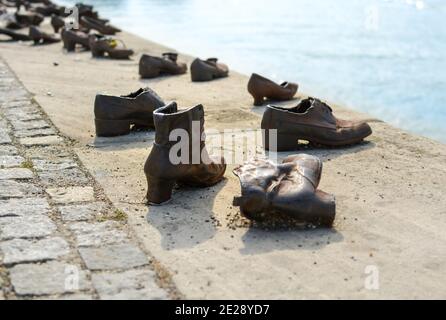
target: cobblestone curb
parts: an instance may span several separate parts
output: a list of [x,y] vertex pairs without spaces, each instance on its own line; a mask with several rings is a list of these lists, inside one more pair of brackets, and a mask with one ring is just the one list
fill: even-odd
[[0,58],[0,289],[0,300],[5,299],[166,299],[177,297],[172,285],[167,289],[160,288],[156,271],[160,267],[151,260],[131,233],[122,214],[116,215],[116,210],[67,144],[67,139],[60,135],[56,129],[8,67]]

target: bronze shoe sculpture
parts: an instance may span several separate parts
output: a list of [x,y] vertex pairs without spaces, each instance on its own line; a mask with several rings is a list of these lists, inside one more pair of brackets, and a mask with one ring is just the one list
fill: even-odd
[[298,89],[298,85],[294,83],[285,82],[280,85],[266,78],[254,73],[251,77],[248,83],[248,92],[253,96],[254,100],[254,106],[260,106],[264,104],[265,98],[272,100],[281,101],[291,100],[296,94]]
[[155,92],[149,88],[145,88],[137,91],[126,96],[119,96],[97,95],[95,100],[94,109],[95,117],[96,135],[106,137],[124,135],[130,133],[132,126],[137,129],[154,127],[153,116],[153,111],[165,105],[161,98]]
[[191,70],[191,77],[193,82],[209,81],[220,78],[227,77],[229,73],[229,69],[225,64],[219,63],[217,58],[210,58],[206,60],[202,60],[197,58],[192,63],[190,68]]
[[61,41],[61,39],[42,31],[38,28],[32,25],[29,29],[29,37],[33,40],[35,44],[47,44],[56,43]]
[[287,157],[281,164],[276,164],[271,161],[262,159],[255,159],[234,170],[234,174],[239,177],[241,184],[241,197],[234,197],[234,206],[240,207],[241,213],[250,220],[261,222],[273,217],[277,214],[293,220],[317,226],[331,227],[334,221],[336,212],[335,197],[317,189],[320,181],[322,170],[322,163],[320,159],[309,155],[301,154]]
[[37,13],[30,12],[26,12],[24,13],[15,13],[15,18],[17,22],[18,23],[24,26],[37,26],[41,24],[44,19],[44,18],[41,14]]
[[104,35],[114,35],[119,32],[121,32],[122,31],[118,28],[106,23],[102,20],[97,19],[85,16],[83,16],[80,20],[80,25],[86,29],[90,31],[92,29],[97,31]]
[[[120,41],[114,38],[96,34],[89,34],[89,44],[91,52],[93,57],[103,57],[107,53],[108,57],[114,59],[129,59],[132,54],[133,56],[134,51],[126,48],[124,44]],[[119,41],[123,45],[119,47]]]
[[[266,110],[263,116],[261,127],[264,131],[264,146],[266,150],[275,151],[286,151],[295,150],[298,146],[298,140],[305,140],[313,144],[337,147],[358,143],[372,134],[372,129],[365,121],[350,121],[338,119],[333,115],[332,110],[326,103],[314,98],[308,98],[303,100],[295,107],[290,109],[273,106],[267,106]],[[276,138],[274,134],[277,133]]]
[[53,14],[51,18],[51,24],[53,28],[55,33],[58,33],[60,29],[64,28],[65,26],[65,20],[61,17],[57,15]]
[[89,39],[89,35],[81,31],[74,30],[70,30],[65,28],[63,28],[61,32],[61,36],[64,46],[64,50],[65,48],[68,52],[72,52],[75,51],[77,43],[78,44],[79,44],[84,48],[88,50],[90,47]]
[[[198,105],[185,111],[179,111],[176,103],[174,101],[168,105],[159,109],[154,112],[154,118],[156,133],[155,142],[149,155],[144,168],[148,184],[147,199],[149,204],[158,205],[165,203],[171,199],[173,189],[175,184],[192,186],[193,187],[207,187],[215,185],[222,180],[226,169],[226,165],[223,158],[215,159],[211,158],[208,154],[205,143],[202,139],[204,130],[204,114],[203,105]],[[170,136],[173,130],[186,133],[185,138],[187,141],[180,140],[186,148],[177,150],[176,146],[179,142],[170,140]],[[171,151],[181,159],[170,159]]]
[[174,53],[164,53],[162,57],[158,57],[152,56],[145,54],[140,58],[139,65],[139,73],[142,78],[155,78],[162,75],[180,75],[186,73],[187,69],[187,65],[184,63],[177,63],[178,54]]
[[32,38],[28,35],[17,32],[14,31],[6,28],[0,28],[0,34],[3,34],[10,37],[12,40],[17,41],[30,41],[31,39]]

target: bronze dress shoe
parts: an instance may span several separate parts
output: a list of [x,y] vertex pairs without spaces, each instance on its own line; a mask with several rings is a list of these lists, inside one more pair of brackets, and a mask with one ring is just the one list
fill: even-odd
[[[358,143],[367,137],[372,134],[372,130],[366,122],[362,121],[350,121],[338,119],[333,115],[332,110],[326,103],[314,98],[303,99],[296,107],[290,109],[273,106],[267,106],[266,110],[263,116],[261,127],[264,131],[264,146],[266,150],[275,151],[286,151],[295,150],[298,146],[298,140],[305,140],[311,143],[328,146],[343,146]],[[277,133],[276,138],[274,133]]]
[[[207,187],[215,185],[222,180],[226,169],[226,165],[223,158],[215,159],[211,158],[208,154],[205,143],[202,139],[204,128],[204,112],[202,104],[186,110],[179,111],[175,102],[173,102],[168,105],[159,109],[154,112],[154,118],[156,134],[155,138],[155,142],[149,155],[144,168],[148,184],[147,199],[149,204],[158,205],[165,203],[171,199],[173,189],[175,184],[192,186],[193,187]],[[180,149],[178,150],[176,146],[179,141],[171,141],[170,136],[173,131],[179,131],[187,133],[184,138],[188,141],[180,141],[186,144],[186,150]],[[170,155],[174,149],[174,155],[179,155],[179,159],[171,159]]]
[[[133,56],[134,51],[126,48],[124,44],[120,41],[114,38],[106,36],[95,34],[89,34],[89,44],[91,52],[93,57],[103,57],[107,53],[108,57],[114,59],[129,59],[132,54]],[[121,43],[121,46],[118,44]]]
[[193,82],[209,81],[220,78],[227,77],[229,73],[228,67],[224,64],[218,63],[218,59],[214,58],[210,58],[206,60],[202,60],[197,58],[192,63],[190,68],[191,70],[191,77]]
[[106,137],[124,135],[130,133],[132,126],[136,129],[146,128],[154,128],[153,115],[154,110],[165,105],[161,98],[155,92],[149,88],[145,88],[137,91],[126,96],[119,96],[97,95],[95,100],[94,109],[95,117],[96,135]]
[[97,31],[104,35],[114,35],[119,32],[121,32],[122,31],[118,28],[106,23],[102,20],[97,19],[85,16],[83,16],[80,20],[80,25],[86,29],[88,30],[92,30],[92,29]]
[[174,53],[166,53],[161,57],[157,57],[144,54],[141,58],[139,62],[139,73],[142,78],[155,78],[159,76],[166,75],[180,75],[186,73],[187,69],[187,65],[184,63],[177,63],[178,54]]
[[25,26],[37,26],[41,24],[43,22],[44,18],[41,14],[37,13],[29,12],[25,12],[27,13],[15,13],[15,18],[17,22],[18,23]]
[[263,105],[265,98],[272,100],[281,101],[291,100],[296,94],[298,89],[298,85],[294,83],[285,82],[280,85],[266,78],[254,73],[251,77],[248,83],[248,92],[253,96],[254,100],[254,105],[259,106]]
[[90,49],[89,36],[89,35],[81,31],[62,28],[61,35],[62,40],[64,45],[64,47],[68,52],[72,52],[76,50],[76,45],[79,44],[86,49]]
[[29,29],[29,37],[33,40],[35,44],[47,44],[56,43],[61,41],[61,39],[42,31],[38,28],[32,25]]
[[30,41],[31,39],[32,38],[28,35],[17,32],[14,31],[6,28],[0,28],[0,34],[3,34],[10,37],[12,40],[17,41]]
[[280,164],[276,164],[268,160],[260,159],[255,159],[234,170],[234,174],[239,177],[241,184],[241,197],[234,197],[234,206],[240,207],[241,213],[250,220],[262,222],[278,214],[297,221],[319,226],[331,227],[334,221],[336,212],[335,197],[317,189],[320,181],[322,170],[322,163],[320,159],[309,155],[301,154],[288,157]]

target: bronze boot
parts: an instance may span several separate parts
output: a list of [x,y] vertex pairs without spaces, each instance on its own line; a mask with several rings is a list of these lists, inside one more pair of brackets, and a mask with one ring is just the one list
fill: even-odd
[[290,109],[273,106],[267,106],[263,117],[261,126],[264,131],[264,146],[266,150],[275,151],[288,151],[298,149],[298,140],[304,140],[317,145],[334,146],[343,146],[358,143],[367,137],[372,134],[372,130],[366,122],[362,121],[349,121],[338,119],[333,115],[332,110],[328,105],[317,99],[313,98],[303,99],[296,107]]
[[142,78],[155,78],[162,75],[178,75],[186,73],[187,69],[187,65],[185,63],[181,63],[177,62],[178,54],[174,53],[164,53],[162,57],[158,57],[152,56],[145,54],[141,57],[139,64],[139,73]]
[[272,100],[281,101],[291,100],[296,94],[298,89],[298,85],[294,83],[285,82],[280,85],[266,78],[254,73],[251,77],[248,83],[248,92],[253,96],[254,100],[254,105],[259,106],[263,105],[265,98]]
[[202,60],[197,58],[192,63],[190,68],[191,70],[191,77],[193,82],[209,81],[220,78],[227,77],[229,72],[228,68],[225,64],[219,63],[217,58],[210,58],[206,60]]
[[317,189],[320,181],[322,170],[322,163],[320,159],[309,155],[302,154],[290,156],[278,165],[268,160],[255,159],[234,170],[234,174],[239,177],[241,184],[241,197],[235,197],[233,205],[240,207],[242,214],[249,219],[261,222],[272,218],[277,214],[301,222],[319,226],[331,227],[335,218],[336,208],[335,197]]
[[[157,205],[165,203],[171,199],[173,189],[175,184],[197,187],[208,187],[214,185],[222,180],[226,169],[226,165],[223,158],[213,159],[209,156],[203,139],[204,127],[204,110],[201,104],[187,110],[179,111],[176,103],[172,103],[153,112],[156,132],[155,141],[144,168],[148,184],[147,199],[149,204]],[[170,136],[175,133],[182,134],[178,140],[172,141]],[[180,141],[183,148],[178,148]]]
[[132,126],[136,128],[154,128],[153,117],[153,111],[158,108],[164,106],[164,102],[154,91],[149,88],[145,88],[137,91],[126,96],[119,96],[97,95],[95,101],[94,108],[96,132],[97,136],[115,136],[129,134]]

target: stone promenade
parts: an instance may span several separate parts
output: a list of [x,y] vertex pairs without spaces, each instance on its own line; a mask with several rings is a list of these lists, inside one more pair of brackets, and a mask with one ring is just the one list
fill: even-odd
[[163,299],[176,298],[175,288],[162,279],[163,270],[150,257],[129,231],[126,214],[113,206],[70,148],[70,141],[61,135],[4,62],[0,59],[0,299],[47,299],[51,298],[70,299]]

